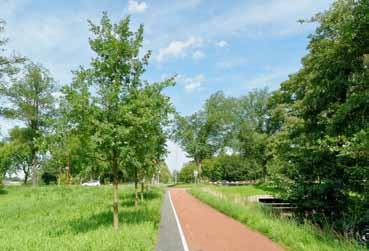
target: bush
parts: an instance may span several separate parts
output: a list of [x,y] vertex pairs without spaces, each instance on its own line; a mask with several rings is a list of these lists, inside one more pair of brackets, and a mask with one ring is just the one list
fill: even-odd
[[188,162],[190,163],[186,163],[182,169],[181,169],[179,173],[178,178],[180,182],[189,183],[195,182],[194,181],[194,170],[198,169],[197,168],[196,164],[192,162]]
[[44,172],[41,177],[41,178],[45,185],[56,184],[57,182],[57,176],[53,174],[48,172]]
[[207,178],[212,181],[226,180],[229,181],[254,180],[258,179],[262,177],[262,167],[256,161],[252,159],[248,159],[244,158],[239,155],[223,155],[208,159],[203,161],[203,176]]

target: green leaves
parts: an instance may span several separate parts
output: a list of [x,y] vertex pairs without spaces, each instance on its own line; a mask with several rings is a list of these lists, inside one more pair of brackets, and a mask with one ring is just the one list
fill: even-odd
[[103,13],[100,23],[96,24],[89,21],[92,36],[89,40],[90,46],[97,56],[91,60],[90,68],[80,68],[76,73],[71,87],[64,87],[65,102],[62,106],[65,125],[69,133],[81,135],[81,139],[91,142],[90,152],[104,157],[111,173],[113,169],[112,163],[119,163],[117,168],[124,170],[134,167],[139,169],[143,176],[149,175],[153,167],[153,160],[161,160],[166,152],[165,148],[166,136],[165,127],[169,124],[168,116],[173,110],[169,98],[162,94],[163,89],[174,84],[173,78],[157,83],[151,84],[142,80],[142,76],[148,63],[150,52],[145,53],[140,58],[143,39],[143,26],[139,27],[137,31],[131,31],[129,17],[125,18],[114,25],[107,14]]
[[360,201],[351,194],[362,194],[368,185],[366,181],[369,177],[368,168],[369,159],[367,153],[367,131],[369,127],[369,114],[368,103],[369,91],[367,62],[366,58],[369,48],[369,6],[368,1],[351,1],[341,0],[335,2],[327,12],[318,15],[313,18],[319,25],[309,42],[309,54],[302,59],[303,67],[287,81],[282,84],[281,89],[273,95],[271,102],[273,109],[271,113],[274,127],[274,133],[269,142],[268,153],[271,158],[268,165],[287,181],[289,194],[299,204],[301,211],[312,211],[316,212],[312,218],[316,222],[323,223],[327,221],[339,230],[344,231],[343,225],[353,223],[348,213],[354,209],[350,206],[354,204],[359,208],[367,207],[368,199]]

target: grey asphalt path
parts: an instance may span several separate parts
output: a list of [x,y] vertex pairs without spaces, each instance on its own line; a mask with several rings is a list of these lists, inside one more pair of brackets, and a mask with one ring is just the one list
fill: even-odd
[[169,197],[169,190],[165,194],[164,202],[163,202],[161,214],[161,220],[160,225],[158,242],[156,247],[156,251],[185,251],[182,243],[180,234],[174,213]]

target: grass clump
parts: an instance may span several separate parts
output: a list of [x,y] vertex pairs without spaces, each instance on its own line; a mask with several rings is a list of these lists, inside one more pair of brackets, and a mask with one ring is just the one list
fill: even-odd
[[232,200],[232,189],[238,194],[238,189],[249,190],[249,195],[253,195],[254,188],[236,188],[226,188],[212,188],[225,191],[229,189],[229,191],[224,192],[224,196],[221,197],[210,194],[207,189],[193,188],[190,191],[194,196],[216,209],[248,226],[249,227],[262,233],[274,241],[282,246],[287,250],[294,251],[350,251],[369,250],[355,242],[336,235],[332,232],[328,230],[322,230],[310,224],[299,224],[292,219],[278,217],[270,211],[264,209],[255,203],[237,203]]
[[263,184],[259,184],[255,185],[237,186],[207,186],[213,190],[229,196],[239,196],[246,197],[256,195],[271,195],[277,193],[277,190],[269,185]]
[[114,231],[112,227],[112,220],[113,216],[111,203],[112,191],[111,187],[64,187],[54,186],[33,188],[25,187],[11,187],[7,189],[7,193],[0,195],[0,236],[1,250],[35,250],[39,251],[46,250],[74,250],[78,251],[89,250],[114,250],[145,251],[154,249],[160,218],[160,210],[163,194],[163,189],[153,189],[146,194],[146,201],[137,208],[134,208],[134,201],[133,188],[129,186],[122,186],[120,190],[120,228],[118,232]]

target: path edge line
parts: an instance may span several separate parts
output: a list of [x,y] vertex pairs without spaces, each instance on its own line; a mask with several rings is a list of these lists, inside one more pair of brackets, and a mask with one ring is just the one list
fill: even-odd
[[185,251],[189,251],[189,250],[183,231],[177,214],[173,203],[171,198],[171,194],[170,191],[168,191],[170,204],[171,204],[176,221],[179,231],[182,242],[182,243],[184,250]]

